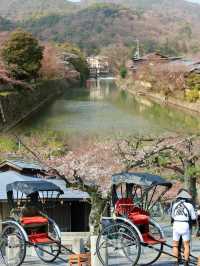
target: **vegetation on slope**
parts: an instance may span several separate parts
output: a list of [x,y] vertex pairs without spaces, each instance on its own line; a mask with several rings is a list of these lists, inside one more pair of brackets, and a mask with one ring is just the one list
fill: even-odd
[[136,43],[136,39],[139,39],[141,43],[141,49],[145,52],[151,52],[157,50],[170,55],[176,55],[181,53],[196,52],[200,50],[199,46],[200,40],[200,30],[196,25],[197,17],[186,20],[184,14],[185,10],[179,11],[178,15],[174,16],[174,12],[159,13],[162,11],[159,8],[155,13],[150,10],[145,12],[138,9],[132,10],[122,6],[114,4],[95,4],[72,14],[64,15],[51,15],[36,19],[32,18],[21,25],[38,36],[42,40],[51,39],[58,42],[69,41],[73,42],[90,53],[98,53],[102,47],[106,47],[111,44],[121,43],[128,47],[134,48]]
[[[183,0],[105,0],[82,0],[82,4],[77,4],[63,0],[44,0],[40,1],[36,0],[2,0],[0,11],[0,15],[9,11],[8,18],[14,18],[20,20],[17,25],[31,32],[39,38],[43,40],[52,40],[58,42],[63,42],[68,41],[74,43],[90,54],[99,53],[101,49],[110,45],[121,44],[134,50],[136,43],[136,39],[140,40],[141,52],[151,52],[156,50],[169,55],[196,53],[200,51],[200,30],[199,26],[200,14],[200,6]],[[5,26],[2,30],[6,30]]]
[[74,11],[77,7],[77,5],[76,4],[66,0],[14,0],[1,0],[0,11],[0,15],[1,15],[5,17],[9,17],[14,19],[18,19],[18,20],[26,18],[30,16],[37,17],[35,18],[40,17],[45,15],[54,13],[59,14],[63,14]]

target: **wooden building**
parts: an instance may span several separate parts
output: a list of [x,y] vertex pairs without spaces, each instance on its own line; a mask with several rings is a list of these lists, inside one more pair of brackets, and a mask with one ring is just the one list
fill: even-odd
[[137,70],[140,66],[149,65],[154,65],[164,63],[168,63],[176,61],[182,59],[179,57],[170,57],[163,55],[162,54],[158,52],[153,52],[155,53],[150,53],[143,56],[144,57],[137,58],[133,58],[132,61],[133,63],[131,67],[133,71],[137,71]]
[[6,160],[0,163],[0,172],[5,172],[11,170],[12,170],[25,175],[37,177],[39,175],[45,175],[45,171],[46,171],[45,167],[44,167],[37,162],[27,162],[22,160],[16,159],[12,159],[10,160]]
[[[64,232],[85,232],[89,231],[89,220],[90,206],[88,202],[88,194],[84,192],[67,188],[64,180],[60,180],[52,177],[50,181],[54,183],[60,187],[65,193],[61,196],[60,204],[56,205],[56,209],[50,201],[45,205],[45,210],[49,216],[56,221],[60,228]],[[37,178],[39,173],[45,169],[38,164],[29,163],[22,161],[12,161],[6,161],[0,164],[0,220],[6,219],[9,215],[10,210],[8,204],[7,200],[6,185],[18,181],[23,177],[23,180],[27,175],[27,179],[31,177]]]

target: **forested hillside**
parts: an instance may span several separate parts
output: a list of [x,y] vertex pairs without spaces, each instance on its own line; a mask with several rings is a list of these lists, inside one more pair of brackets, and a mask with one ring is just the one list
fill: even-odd
[[52,39],[56,41],[64,41],[66,40],[74,42],[91,53],[95,51],[98,52],[103,47],[118,43],[122,43],[130,47],[134,47],[136,38],[140,40],[142,49],[146,52],[158,50],[168,54],[174,54],[193,52],[198,52],[200,45],[200,29],[196,23],[199,20],[197,16],[198,8],[194,17],[187,20],[183,14],[188,10],[184,9],[175,15],[167,12],[162,15],[162,8],[157,12],[149,10],[146,12],[138,8],[130,9],[121,5],[111,4],[94,4],[75,13],[62,16],[58,15],[50,15],[36,20],[31,18],[22,25],[44,40],[47,39]]
[[[35,35],[43,40],[53,40],[57,42],[72,41],[89,53],[97,53],[105,47],[120,44],[127,46],[134,50],[136,38],[140,40],[141,51],[146,52],[150,52],[158,50],[166,54],[174,55],[200,52],[200,29],[199,25],[200,19],[200,5],[187,2],[183,0],[89,0],[83,0],[80,4],[62,0],[1,0],[0,10],[0,14],[4,14],[9,11],[7,18],[18,19],[14,26],[23,28],[34,33]],[[2,30],[7,30],[7,25],[3,24]]]
[[77,6],[77,5],[69,1],[65,0],[1,0],[0,3],[0,15],[14,19],[18,19],[18,20],[26,18],[30,16],[38,17],[41,16],[53,13],[59,13],[63,14],[76,10]]

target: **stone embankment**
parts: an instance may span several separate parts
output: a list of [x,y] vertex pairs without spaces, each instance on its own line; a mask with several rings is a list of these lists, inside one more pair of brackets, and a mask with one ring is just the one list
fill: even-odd
[[42,81],[36,85],[31,88],[20,88],[20,86],[17,87],[16,90],[9,91],[6,93],[0,93],[0,131],[7,131],[32,114],[32,113],[37,111],[43,106],[54,99],[70,87],[77,83],[79,81],[55,80],[50,80],[46,81]]
[[117,79],[117,83],[120,88],[125,91],[135,96],[141,96],[146,97],[155,102],[161,105],[168,105],[177,108],[182,109],[183,111],[195,113],[200,113],[200,102],[191,102],[171,96],[167,96],[160,93],[153,92],[149,89],[153,86],[148,82],[137,81],[133,81],[132,79],[123,80],[121,79]]

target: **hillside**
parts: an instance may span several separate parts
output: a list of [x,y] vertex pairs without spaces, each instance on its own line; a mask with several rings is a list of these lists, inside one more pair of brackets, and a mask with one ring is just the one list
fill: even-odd
[[[50,39],[61,42],[66,40],[74,42],[82,48],[86,49],[89,53],[98,52],[103,47],[113,44],[122,43],[130,47],[134,47],[136,38],[140,40],[142,50],[149,52],[159,50],[168,54],[175,54],[192,52],[196,52],[200,50],[200,30],[199,26],[200,16],[200,7],[196,8],[195,15],[191,17],[189,10],[184,8],[185,5],[193,10],[195,4],[187,3],[183,1],[183,8],[178,10],[172,8],[169,2],[174,3],[176,0],[168,0],[164,12],[162,5],[166,0],[151,0],[151,2],[160,2],[160,5],[157,5],[157,11],[149,9],[145,11],[139,8],[131,9],[121,5],[111,4],[94,4],[75,13],[66,15],[53,15],[47,16],[37,19],[31,19],[25,22],[22,26],[31,31],[43,40]],[[171,11],[168,12],[168,4]],[[122,0],[114,0],[119,2]],[[174,12],[177,12],[175,16]]]
[[0,11],[0,15],[9,11],[8,18],[12,17],[19,20],[16,26],[21,27],[33,32],[35,35],[43,40],[52,40],[60,42],[71,41],[83,48],[90,53],[98,52],[104,47],[115,44],[121,43],[134,49],[136,39],[140,39],[141,51],[146,52],[150,52],[158,50],[166,54],[174,55],[200,52],[200,29],[199,25],[200,19],[200,5],[180,0],[82,0],[81,4],[74,3],[64,0],[1,0]]
[[[158,10],[164,7],[165,8],[176,9],[178,8],[182,10],[183,9],[192,9],[197,8],[197,4],[190,2],[186,0],[81,0],[80,3],[82,7],[87,7],[93,4],[100,4],[104,3],[111,4],[117,4],[122,5],[129,8],[136,9],[141,9],[144,11],[157,9]],[[165,11],[164,9],[163,12]]]
[[6,17],[14,19],[18,19],[18,20],[26,18],[30,16],[38,17],[49,14],[56,13],[64,14],[72,11],[76,10],[77,6],[75,3],[70,2],[66,0],[1,0],[0,7],[0,15]]

